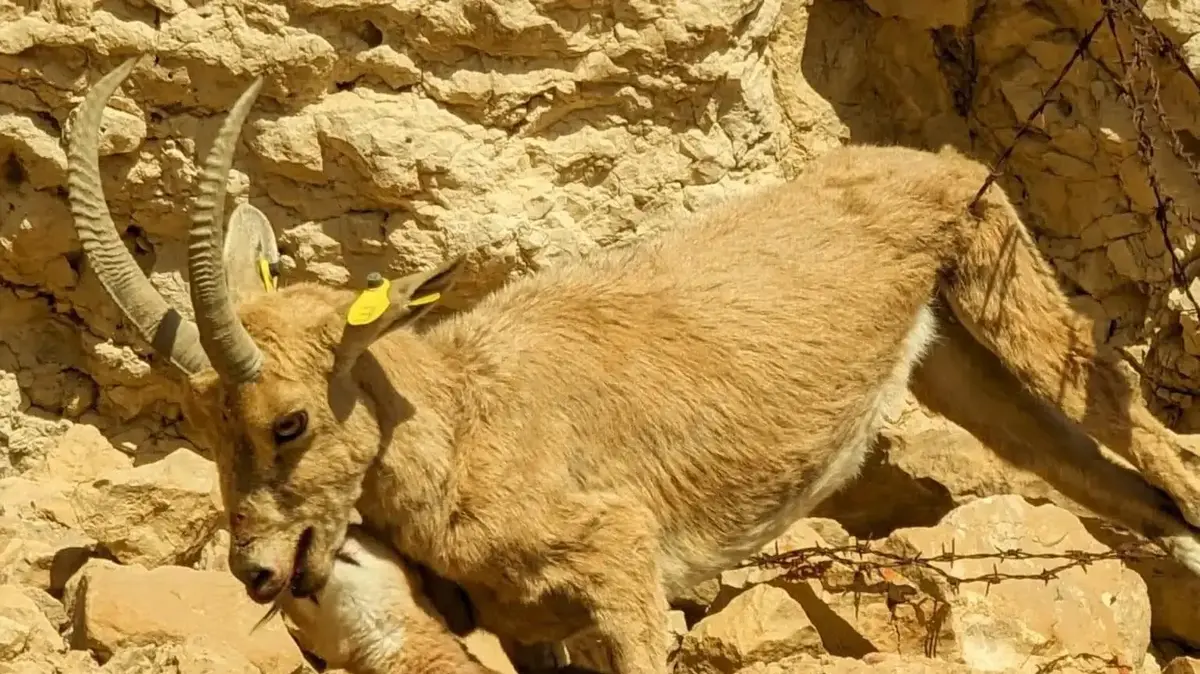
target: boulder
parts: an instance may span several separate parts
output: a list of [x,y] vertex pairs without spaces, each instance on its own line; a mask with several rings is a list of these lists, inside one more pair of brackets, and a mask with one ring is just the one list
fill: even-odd
[[66,605],[73,618],[72,647],[91,650],[106,662],[123,649],[183,643],[192,638],[203,637],[222,654],[236,653],[266,674],[290,674],[305,662],[279,616],[274,617],[256,631],[251,630],[268,610],[252,602],[239,582],[229,573],[197,570],[176,566],[166,566],[150,569],[134,565],[123,566],[102,560],[91,560],[80,572],[67,589]]
[[99,542],[119,562],[153,567],[164,564],[185,564],[196,559],[204,546],[223,522],[218,481],[214,463],[187,449],[179,449],[159,461],[139,466],[109,471],[93,481],[77,485],[71,493],[71,501],[82,531]]

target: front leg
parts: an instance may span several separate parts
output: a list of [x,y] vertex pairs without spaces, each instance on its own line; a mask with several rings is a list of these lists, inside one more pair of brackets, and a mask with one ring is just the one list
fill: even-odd
[[[500,527],[480,527],[480,533],[488,532],[490,539],[476,538],[474,542],[486,541],[492,552],[481,557],[493,560],[483,575],[476,570],[464,574],[463,583],[482,580],[479,575],[487,576],[496,601],[492,607],[477,603],[484,626],[505,639],[557,641],[590,626],[609,651],[615,674],[667,674],[666,629],[667,605],[658,567],[658,524],[645,509],[608,495],[557,495],[543,501],[544,509],[506,520],[509,527],[505,541],[501,543],[493,535]],[[512,529],[513,521],[522,521],[528,526]]]

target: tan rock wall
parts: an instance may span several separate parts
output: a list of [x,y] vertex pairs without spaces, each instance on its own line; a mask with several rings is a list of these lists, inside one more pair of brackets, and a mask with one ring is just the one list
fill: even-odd
[[[183,257],[187,205],[198,161],[225,110],[253,73],[265,73],[266,85],[242,139],[229,199],[248,199],[271,216],[283,245],[287,277],[353,286],[372,270],[404,272],[462,250],[475,250],[472,281],[458,300],[460,306],[513,276],[592,250],[649,236],[672,216],[763,182],[784,179],[825,148],[846,140],[958,145],[992,161],[1056,74],[1100,6],[1092,1],[922,3],[750,0],[642,2],[340,1],[162,2],[0,4],[0,343],[0,470],[26,466],[69,426],[58,417],[94,422],[127,448],[166,454],[178,444],[171,383],[145,365],[146,350],[121,323],[82,261],[65,200],[65,155],[58,139],[87,84],[130,54],[153,53],[156,62],[136,70],[108,109],[102,163],[112,211],[137,257],[160,290],[188,314]],[[1011,158],[1004,178],[1066,282],[1116,343],[1134,345],[1156,387],[1151,396],[1179,418],[1200,375],[1200,342],[1178,292],[1171,294],[1169,258],[1152,216],[1154,202],[1135,152],[1132,116],[1102,68],[1085,58]],[[1200,148],[1200,93],[1175,70],[1162,68],[1162,99],[1186,147]],[[1191,59],[1200,59],[1200,11],[1194,3],[1152,0],[1146,10]],[[1165,150],[1159,170],[1180,206],[1196,208],[1196,186]],[[1195,235],[1181,226],[1171,232],[1183,257],[1193,246]],[[1112,40],[1102,31],[1093,52],[1116,65]]]
[[147,351],[126,329],[81,260],[65,200],[65,155],[58,138],[88,83],[130,54],[154,53],[156,62],[137,69],[110,105],[101,153],[110,207],[137,258],[162,292],[189,315],[183,266],[187,205],[198,163],[222,114],[254,73],[265,73],[266,85],[244,134],[229,195],[232,200],[248,199],[268,213],[280,234],[287,278],[359,285],[368,271],[402,272],[427,265],[454,251],[476,250],[474,275],[462,298],[466,302],[515,275],[602,247],[631,241],[654,231],[653,215],[683,212],[756,183],[779,179],[790,130],[776,91],[769,36],[782,19],[780,0],[598,4],[571,2],[316,2],[289,3],[0,3],[0,156],[5,184],[0,203],[0,303],[5,345],[0,351],[0,418],[8,463],[22,468],[67,427],[54,417],[85,418],[120,436],[112,422],[149,419],[147,430],[125,431],[127,447],[149,450],[177,436],[171,386],[129,350]]
[[[779,99],[795,129],[793,140],[821,149],[802,134],[807,123],[829,120],[828,107],[848,139],[933,146],[948,142],[994,163],[1069,59],[1079,39],[1101,14],[1098,1],[907,3],[871,0],[865,3],[811,2],[804,11],[786,12],[772,49],[778,54],[797,53],[800,68],[777,68]],[[1171,259],[1153,214],[1157,205],[1144,164],[1137,155],[1134,115],[1119,95],[1120,53],[1106,27],[1095,37],[1088,56],[1076,64],[1006,164],[1001,183],[1021,205],[1025,217],[1081,309],[1097,319],[1097,331],[1115,345],[1126,347],[1146,371],[1146,394],[1167,420],[1190,432],[1198,426],[1190,407],[1200,372],[1194,308],[1172,284]],[[1159,81],[1159,100],[1184,149],[1200,155],[1200,91],[1185,73],[1150,54]],[[1147,16],[1177,46],[1194,71],[1200,66],[1200,4],[1152,0],[1144,4]],[[1180,213],[1200,212],[1200,191],[1186,164],[1175,157],[1151,107],[1148,111],[1149,129],[1158,147],[1155,168]],[[1185,266],[1195,257],[1196,226],[1171,217],[1169,232],[1176,255]],[[810,152],[794,146],[784,163],[791,165]],[[1123,54],[1129,59],[1132,43],[1122,27]],[[824,105],[811,105],[805,91],[819,95]]]

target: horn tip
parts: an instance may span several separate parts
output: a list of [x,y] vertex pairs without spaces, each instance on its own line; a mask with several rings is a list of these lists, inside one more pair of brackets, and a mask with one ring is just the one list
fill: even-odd
[[111,76],[119,83],[126,79],[132,72],[142,61],[145,55],[138,54],[127,58],[110,71]]
[[250,83],[245,91],[244,96],[251,101],[255,100],[261,92],[261,90],[264,84],[264,77],[259,73]]

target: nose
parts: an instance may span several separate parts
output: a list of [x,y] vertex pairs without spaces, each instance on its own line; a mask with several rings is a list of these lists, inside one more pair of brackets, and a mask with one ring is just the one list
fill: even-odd
[[254,566],[250,566],[247,570],[246,578],[242,581],[253,591],[259,591],[269,584],[274,575],[272,571],[265,568]]
[[261,605],[271,602],[283,589],[283,574],[279,570],[267,567],[260,562],[249,558],[244,554],[238,554],[236,547],[231,552],[229,563],[230,571],[244,586],[250,598]]

